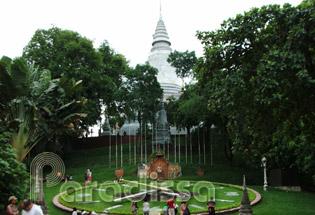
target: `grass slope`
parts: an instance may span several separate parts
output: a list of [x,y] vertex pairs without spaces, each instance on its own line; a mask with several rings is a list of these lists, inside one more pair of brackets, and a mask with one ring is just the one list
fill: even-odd
[[[256,170],[239,166],[231,168],[226,164],[224,156],[218,150],[214,155],[214,166],[199,164],[199,159],[198,154],[194,153],[191,164],[190,162],[189,151],[188,154],[187,164],[186,161],[185,152],[182,148],[181,155],[181,163],[183,175],[179,180],[192,180],[196,181],[203,180],[226,183],[240,185],[242,184],[242,176],[246,173],[246,180],[248,185],[262,194],[262,201],[258,205],[253,207],[254,215],[261,215],[270,214],[277,215],[298,214],[309,215],[314,214],[315,208],[315,194],[303,192],[288,192],[270,188],[270,191],[264,192],[262,188],[263,178],[262,170]],[[113,181],[115,177],[116,159],[116,148],[114,143],[111,148],[111,162],[109,162],[109,147],[73,151],[72,155],[65,160],[66,170],[66,175],[73,174],[73,180],[78,181],[83,187],[84,175],[87,168],[91,169],[93,181],[100,183],[103,181]],[[134,150],[135,144],[130,145],[132,151],[131,156],[131,165],[129,165],[129,143],[123,146],[123,165],[125,178],[131,180],[136,180],[136,170],[137,166],[134,162]],[[60,185],[55,187],[49,188],[45,187],[45,198],[51,215],[64,215],[69,214],[55,208],[52,203],[53,197],[59,193]],[[199,176],[195,173],[197,165],[203,167],[205,171],[204,176]],[[120,146],[118,146],[117,161],[117,167],[121,167]],[[140,163],[140,155],[137,151],[137,159],[136,164]],[[174,157],[171,152],[169,161],[174,163]],[[211,162],[208,152],[206,156],[207,163]],[[150,151],[151,144],[148,144],[148,151]],[[260,184],[262,186],[250,186]],[[146,160],[149,161],[149,155]],[[203,162],[203,156],[200,160]],[[143,160],[146,158],[143,155]],[[178,154],[177,161],[178,163]]]

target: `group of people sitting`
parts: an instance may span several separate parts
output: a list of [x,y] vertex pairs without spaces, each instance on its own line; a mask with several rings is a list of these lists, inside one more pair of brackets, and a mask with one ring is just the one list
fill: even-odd
[[9,203],[6,208],[6,214],[9,215],[18,215],[20,214],[20,210],[22,210],[22,215],[43,215],[43,212],[41,208],[40,203],[39,201],[33,202],[35,201],[26,199],[22,201],[20,206],[18,209],[17,202],[17,198],[14,196],[10,196],[8,200],[9,202]]

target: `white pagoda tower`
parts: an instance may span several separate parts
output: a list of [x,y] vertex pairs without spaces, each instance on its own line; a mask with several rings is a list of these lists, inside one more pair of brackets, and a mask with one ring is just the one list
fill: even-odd
[[157,79],[161,86],[163,90],[163,94],[164,94],[163,98],[164,102],[168,97],[173,96],[176,98],[179,98],[181,90],[181,81],[177,76],[175,72],[175,68],[170,65],[167,61],[169,55],[172,51],[171,47],[171,43],[164,23],[162,19],[161,10],[160,8],[160,16],[153,38],[152,48],[148,60],[149,64],[153,67],[157,68],[158,72]]

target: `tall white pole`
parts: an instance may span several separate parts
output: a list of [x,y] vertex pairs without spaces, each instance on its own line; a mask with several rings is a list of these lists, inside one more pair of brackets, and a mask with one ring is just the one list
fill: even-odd
[[191,131],[189,137],[190,135],[190,150],[191,160],[191,164],[192,162],[192,138]]
[[117,129],[116,131],[116,163],[115,161],[116,165],[116,170],[118,166],[118,154],[117,150],[118,152],[117,143]]
[[151,141],[152,148],[152,152],[150,153],[153,153],[154,149],[154,143],[153,145],[154,135],[154,125],[152,122],[152,143]]
[[122,135],[120,135],[121,139],[120,137],[121,141],[120,140],[121,147],[121,167],[123,167],[123,148]]
[[187,145],[187,134],[186,132],[185,139],[185,151],[186,161],[186,165],[188,162],[188,152],[187,148],[188,150]]
[[211,142],[210,148],[211,154],[211,167],[213,164],[213,155],[212,144],[212,140]]
[[216,127],[213,123],[210,128],[210,151],[211,155],[210,153],[211,157],[211,167],[213,164],[213,148],[212,150],[213,146],[213,136],[214,136],[213,134]]
[[179,148],[178,152],[179,151],[178,155],[179,155],[178,161],[180,164],[181,152],[181,148],[179,147],[181,147],[180,143],[181,137],[179,132],[179,136],[178,134],[179,138],[179,143],[178,141]]
[[199,159],[199,165],[201,162],[201,155],[200,142],[200,138],[199,129],[199,125],[198,128],[198,132],[197,130],[198,134],[198,153],[199,157],[198,155]]
[[[142,129],[143,129],[141,124],[140,129],[141,127],[140,132],[140,148],[141,152],[140,153],[141,159],[141,163],[143,163],[143,150],[142,135]],[[142,121],[141,122],[142,124]]]
[[135,141],[134,146],[134,164],[136,164],[136,151],[137,141]]
[[[176,150],[177,152],[176,147],[176,134],[175,132],[174,139],[174,163],[176,163]],[[175,126],[176,128],[176,125]]]
[[168,150],[167,148],[168,152],[168,159],[169,161],[170,149],[169,151],[170,146],[169,148],[170,143],[168,141],[167,146],[168,144]]
[[131,165],[131,147],[130,134],[130,124],[129,127],[129,133],[128,136],[129,134],[128,140],[129,138],[129,165]]
[[[155,137],[157,141],[157,122],[156,124],[156,128]],[[158,149],[158,145],[156,140],[156,152]]]
[[145,149],[145,163],[147,163],[147,150],[146,137],[146,122],[145,125],[145,129],[144,127],[145,131],[144,129],[145,135],[144,133],[145,139],[144,138]]
[[205,147],[205,129],[203,125],[203,144],[204,158],[204,166],[206,163],[206,155],[205,150],[206,152]]
[[111,139],[112,135],[110,133],[109,138],[109,168],[111,168],[111,141],[112,137]]

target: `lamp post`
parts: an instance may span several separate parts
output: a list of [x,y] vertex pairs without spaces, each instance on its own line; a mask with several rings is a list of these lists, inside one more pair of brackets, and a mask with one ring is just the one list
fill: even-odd
[[261,161],[263,165],[264,169],[264,187],[263,185],[264,191],[268,191],[268,188],[267,175],[266,165],[267,161],[266,157],[263,157]]

